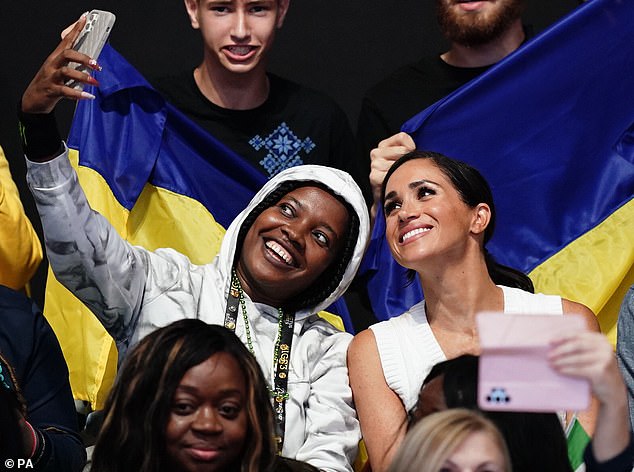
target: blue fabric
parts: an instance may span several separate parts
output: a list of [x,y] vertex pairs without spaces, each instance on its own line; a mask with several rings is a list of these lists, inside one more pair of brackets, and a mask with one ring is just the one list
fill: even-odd
[[[618,0],[592,0],[582,5],[561,21],[526,44],[482,75],[405,123],[402,130],[412,135],[418,148],[437,151],[470,164],[480,170],[492,187],[497,210],[496,232],[487,247],[498,262],[528,272],[595,226],[632,198],[634,191],[634,11],[634,2]],[[380,220],[373,232],[372,249],[363,267],[374,272],[368,288],[378,320],[398,315],[423,298],[419,283],[405,284],[405,271],[390,258]]]
[[[225,229],[266,181],[267,177],[245,160],[201,128],[161,97],[141,75],[118,53],[107,44],[98,59],[103,70],[95,74],[101,86],[86,89],[96,96],[97,100],[83,100],[78,103],[68,141],[68,147],[80,150],[80,165],[93,169],[105,179],[118,202],[129,210],[133,208],[146,182],[188,197],[202,204]],[[340,299],[327,310],[342,317],[346,330],[353,332],[352,323],[344,300]]]
[[69,147],[80,150],[80,164],[95,170],[106,180],[118,201],[127,209],[132,209],[146,182],[192,198],[202,203],[225,228],[246,205],[266,180],[265,176],[242,158],[197,126],[162,98],[129,63],[110,46],[106,46],[98,59],[104,70],[97,76],[101,87],[90,90],[99,99],[79,101],[68,142]]
[[22,294],[6,287],[0,285],[0,352],[13,368],[22,393],[27,404],[27,421],[45,437],[44,453],[35,470],[55,472],[70,472],[82,470],[86,459],[85,449],[78,432],[78,422],[68,378],[69,373],[60,347],[53,331],[37,306]]

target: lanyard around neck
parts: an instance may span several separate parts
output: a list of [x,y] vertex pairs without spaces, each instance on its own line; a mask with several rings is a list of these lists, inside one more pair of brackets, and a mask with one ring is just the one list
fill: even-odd
[[[289,397],[287,388],[290,357],[294,328],[295,313],[285,313],[278,308],[278,333],[273,355],[274,377],[274,388],[268,388],[273,400],[273,405],[276,427],[276,440],[278,454],[281,454],[284,439],[286,412],[286,401]],[[247,341],[247,346],[252,354],[256,357],[251,338],[250,325],[243,291],[234,270],[232,276],[225,316],[224,326],[230,330],[235,331],[239,309],[241,306]]]

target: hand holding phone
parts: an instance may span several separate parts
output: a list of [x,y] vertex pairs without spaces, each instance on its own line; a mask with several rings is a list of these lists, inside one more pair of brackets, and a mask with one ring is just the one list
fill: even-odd
[[[77,38],[73,44],[73,49],[86,55],[95,60],[97,59],[111,31],[116,19],[115,15],[110,12],[99,10],[92,10],[87,15],[85,25]],[[90,69],[86,66],[75,62],[71,62],[67,65],[76,70],[87,73]],[[80,82],[75,80],[68,80],[66,85],[77,90],[82,90],[84,85]]]
[[576,378],[560,374],[552,368],[548,355],[552,347],[552,341],[566,335],[583,332],[587,330],[583,317],[576,315],[515,315],[489,312],[477,314],[477,322],[481,351],[479,367],[478,394],[478,405],[485,410],[544,412],[553,412],[565,410],[586,410],[590,403],[590,386],[586,379]]

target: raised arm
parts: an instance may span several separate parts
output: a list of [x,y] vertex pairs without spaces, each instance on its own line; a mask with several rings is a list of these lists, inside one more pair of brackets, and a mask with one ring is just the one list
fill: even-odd
[[416,146],[411,136],[403,132],[400,132],[380,142],[377,147],[370,152],[370,183],[373,200],[373,204],[371,210],[371,217],[373,223],[377,213],[381,209],[380,194],[383,181],[387,172],[394,162],[406,153],[414,150]]
[[[626,389],[618,368],[615,355],[609,342],[605,336],[596,332],[586,332],[577,335],[573,335],[557,340],[554,344],[550,356],[554,368],[563,374],[587,379],[591,385],[592,391],[599,405],[595,428],[591,445],[593,458],[599,463],[606,463],[625,451],[631,441]],[[631,470],[632,462],[632,451],[629,450],[629,467],[623,470]]]
[[[595,315],[589,308],[582,304],[566,299],[562,299],[564,315],[576,314],[580,315],[585,319],[588,330],[595,333],[600,333],[600,328]],[[587,433],[592,436],[595,430],[599,406],[597,399],[593,396],[591,404],[588,410],[576,413],[579,421]],[[568,412],[567,417],[567,422],[572,419],[573,412]]]
[[97,83],[90,75],[68,67],[68,62],[72,61],[98,68],[91,58],[70,49],[85,21],[83,17],[74,26],[44,63],[24,93],[21,101],[20,122],[28,170],[27,179],[35,199],[42,223],[49,261],[57,278],[93,311],[117,341],[127,339],[134,324],[134,318],[139,312],[144,293],[146,252],[135,249],[122,239],[106,219],[92,210],[67,157],[67,152],[59,136],[53,112],[55,105],[63,98],[77,99],[90,98],[91,95],[66,86],[69,79],[92,84]]
[[368,453],[369,459],[373,472],[382,472],[387,470],[406,432],[407,413],[403,404],[397,394],[389,388],[385,380],[374,335],[369,328],[355,336],[348,350],[348,367],[353,397],[359,418],[362,434]]

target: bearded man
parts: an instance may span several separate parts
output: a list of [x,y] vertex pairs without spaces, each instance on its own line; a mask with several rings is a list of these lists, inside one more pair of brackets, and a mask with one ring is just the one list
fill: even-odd
[[[375,201],[384,175],[395,158],[414,148],[414,144],[410,137],[401,133],[395,136],[407,120],[477,76],[518,48],[526,38],[521,19],[525,0],[437,0],[437,16],[441,30],[450,43],[450,49],[442,54],[423,58],[415,63],[402,67],[367,92],[364,98],[358,123],[357,139],[362,153],[360,159],[366,169],[371,168],[370,181]],[[377,148],[389,147],[387,154]],[[383,140],[390,146],[378,146]],[[372,151],[371,167],[368,162]]]

